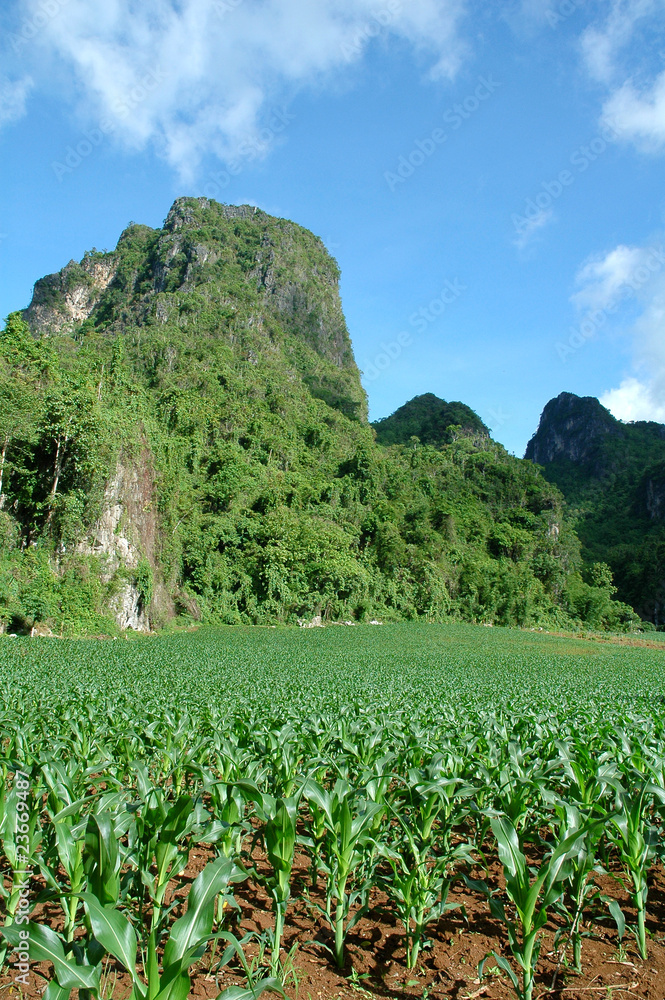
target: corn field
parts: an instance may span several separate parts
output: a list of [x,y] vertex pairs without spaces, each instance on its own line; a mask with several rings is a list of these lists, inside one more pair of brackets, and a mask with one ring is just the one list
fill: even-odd
[[[501,928],[501,944],[480,964],[479,982],[492,970],[520,1000],[547,993],[538,980],[545,929],[556,927],[554,945],[562,977],[584,971],[586,943],[598,927],[609,927],[644,963],[658,933],[650,914],[652,875],[665,856],[665,653],[507,630],[454,626],[399,626],[316,629],[230,629],[131,641],[3,640],[0,650],[2,934],[0,944],[4,983],[20,985],[25,996],[41,982],[45,999],[129,997],[135,1000],[186,1000],[201,968],[226,1000],[283,992],[294,955],[283,946],[296,903],[305,903],[315,924],[317,945],[331,966],[351,976],[354,958],[348,937],[380,899],[399,929],[405,975],[424,967],[432,937],[446,916],[466,921],[452,889],[462,884]],[[260,936],[240,929],[236,894],[254,883],[269,901],[271,920]],[[194,879],[184,874],[195,851],[207,860]],[[244,985],[222,986],[228,968],[241,972]],[[295,857],[307,859],[307,878],[294,878]],[[500,879],[489,880],[488,871],[498,864]],[[618,886],[608,893],[606,875]]]

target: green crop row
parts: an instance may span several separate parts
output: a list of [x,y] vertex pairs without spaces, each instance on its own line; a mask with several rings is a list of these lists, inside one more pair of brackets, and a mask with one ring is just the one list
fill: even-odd
[[[532,998],[545,926],[557,915],[556,953],[579,971],[584,967],[583,941],[596,920],[610,918],[646,960],[649,945],[649,873],[665,856],[665,656],[659,652],[564,640],[544,635],[467,627],[399,626],[314,630],[229,630],[132,642],[5,641],[0,645],[1,745],[0,842],[5,916],[0,957],[24,975],[31,961],[49,969],[46,1000],[107,997],[111,974],[125,973],[135,1000],[186,1000],[193,967],[203,960],[217,978],[231,961],[244,968],[247,984],[219,994],[230,1000],[281,990],[288,959],[281,945],[293,909],[295,853],[307,855],[310,885],[297,888],[315,915],[332,962],[341,970],[350,962],[346,937],[381,889],[401,926],[408,969],[416,967],[442,914],[457,908],[450,889],[460,881],[504,927],[503,946],[492,958],[524,1000]],[[248,962],[232,887],[247,880],[263,886],[272,902],[273,922],[260,941],[264,962]],[[599,876],[611,873],[629,894],[629,910],[600,888]],[[211,859],[192,883],[184,875],[195,847],[205,845]],[[499,886],[478,875],[497,857],[504,874]],[[29,919],[33,908],[46,906],[50,922]],[[256,868],[255,845],[263,847],[266,864]]]

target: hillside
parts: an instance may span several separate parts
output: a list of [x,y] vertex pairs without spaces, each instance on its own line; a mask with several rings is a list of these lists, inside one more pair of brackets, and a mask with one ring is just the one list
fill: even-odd
[[[372,428],[339,297],[337,265],[313,233],[248,206],[227,206],[201,199],[178,198],[160,230],[130,223],[113,251],[95,251],[36,283],[33,300],[23,314],[12,313],[0,338],[0,628],[77,633],[156,628],[175,620],[215,623],[288,623],[321,615],[328,620],[466,619],[521,624],[585,620],[597,626],[630,624],[628,610],[610,601],[606,581],[581,581],[579,544],[563,512],[561,494],[529,463],[511,457],[485,433],[439,435],[440,421],[431,443],[380,445]],[[462,404],[442,404],[457,424],[479,419]]]
[[642,617],[661,627],[665,624],[665,426],[654,422],[621,423],[594,398],[563,393],[545,406],[538,430],[527,447],[526,457],[542,466],[548,479],[560,488],[574,511],[575,525],[582,544],[582,553],[586,561],[607,563],[612,570],[619,598],[634,607]]
[[400,444],[408,444],[412,437],[417,437],[420,443],[435,446],[451,443],[455,436],[460,433],[489,437],[489,430],[473,410],[461,402],[446,402],[430,392],[415,397],[389,416],[373,423],[378,443],[383,445]]

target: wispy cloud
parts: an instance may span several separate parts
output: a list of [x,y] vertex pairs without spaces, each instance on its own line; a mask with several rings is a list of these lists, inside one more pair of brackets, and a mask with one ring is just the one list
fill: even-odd
[[[64,100],[74,90],[80,95],[78,109],[85,124],[116,115],[117,106],[148,72],[159,72],[165,79],[118,128],[117,138],[138,149],[153,141],[183,178],[191,177],[203,154],[211,151],[224,159],[233,158],[247,137],[259,132],[264,110],[291,97],[299,88],[321,84],[360,59],[375,40],[395,35],[430,57],[430,78],[454,77],[467,51],[458,31],[467,0],[292,0],[156,0],[143,6],[131,0],[106,0],[102,5],[86,0],[70,0],[43,26],[31,45],[22,46],[20,58],[31,66],[37,86],[59,87]],[[43,0],[24,0],[13,8],[30,20]]]
[[636,32],[643,26],[645,21],[663,12],[659,0],[611,0],[605,7],[608,12],[603,21],[591,23],[585,30],[581,38],[581,47],[587,70],[596,81],[610,85],[623,68],[621,58]]
[[665,32],[665,8],[660,0],[611,0],[608,13],[603,21],[590,24],[581,37],[581,46],[586,69],[593,80],[608,88],[601,115],[614,122],[621,141],[632,143],[644,152],[657,152],[665,148],[665,73],[662,69],[662,45],[659,53],[658,37],[662,39]]
[[604,108],[604,114],[614,120],[623,140],[630,140],[645,152],[657,152],[665,147],[665,70],[655,80],[651,86],[640,92],[630,80],[611,95]]
[[32,80],[27,75],[13,81],[0,76],[0,128],[21,118],[25,114],[27,98],[32,88]]
[[592,258],[583,265],[575,279],[580,289],[571,297],[574,304],[581,310],[601,309],[608,311],[613,309],[619,301],[627,295],[642,290],[652,276],[661,271],[665,262],[665,256],[661,249],[652,247],[632,247],[620,245],[604,255]]

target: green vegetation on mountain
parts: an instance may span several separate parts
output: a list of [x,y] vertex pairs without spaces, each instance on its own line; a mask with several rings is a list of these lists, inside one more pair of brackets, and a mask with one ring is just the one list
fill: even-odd
[[526,456],[544,468],[546,477],[561,489],[573,513],[576,530],[582,543],[582,556],[587,563],[606,563],[611,570],[619,599],[629,604],[645,619],[662,628],[665,624],[665,426],[654,422],[622,423],[594,398],[563,393],[546,405],[537,433],[528,445]]
[[412,437],[417,437],[420,443],[435,446],[451,443],[462,432],[489,437],[489,430],[473,410],[461,402],[445,402],[432,393],[417,396],[402,406],[391,415],[372,424],[376,432],[377,441],[382,445],[408,444]]
[[492,440],[472,410],[427,396],[406,405],[389,448],[376,442],[339,299],[337,265],[311,232],[247,206],[224,206],[202,199],[178,199],[161,230],[131,224],[113,252],[93,252],[37,283],[30,308],[9,318],[0,340],[1,485],[0,625],[22,631],[40,622],[57,632],[115,631],[117,622],[139,628],[162,626],[177,616],[213,623],[275,623],[309,619],[460,619],[524,625],[584,620],[595,627],[628,627],[632,613],[611,599],[611,581],[600,571],[583,581],[577,539],[564,514],[561,495],[532,464],[514,458]]

